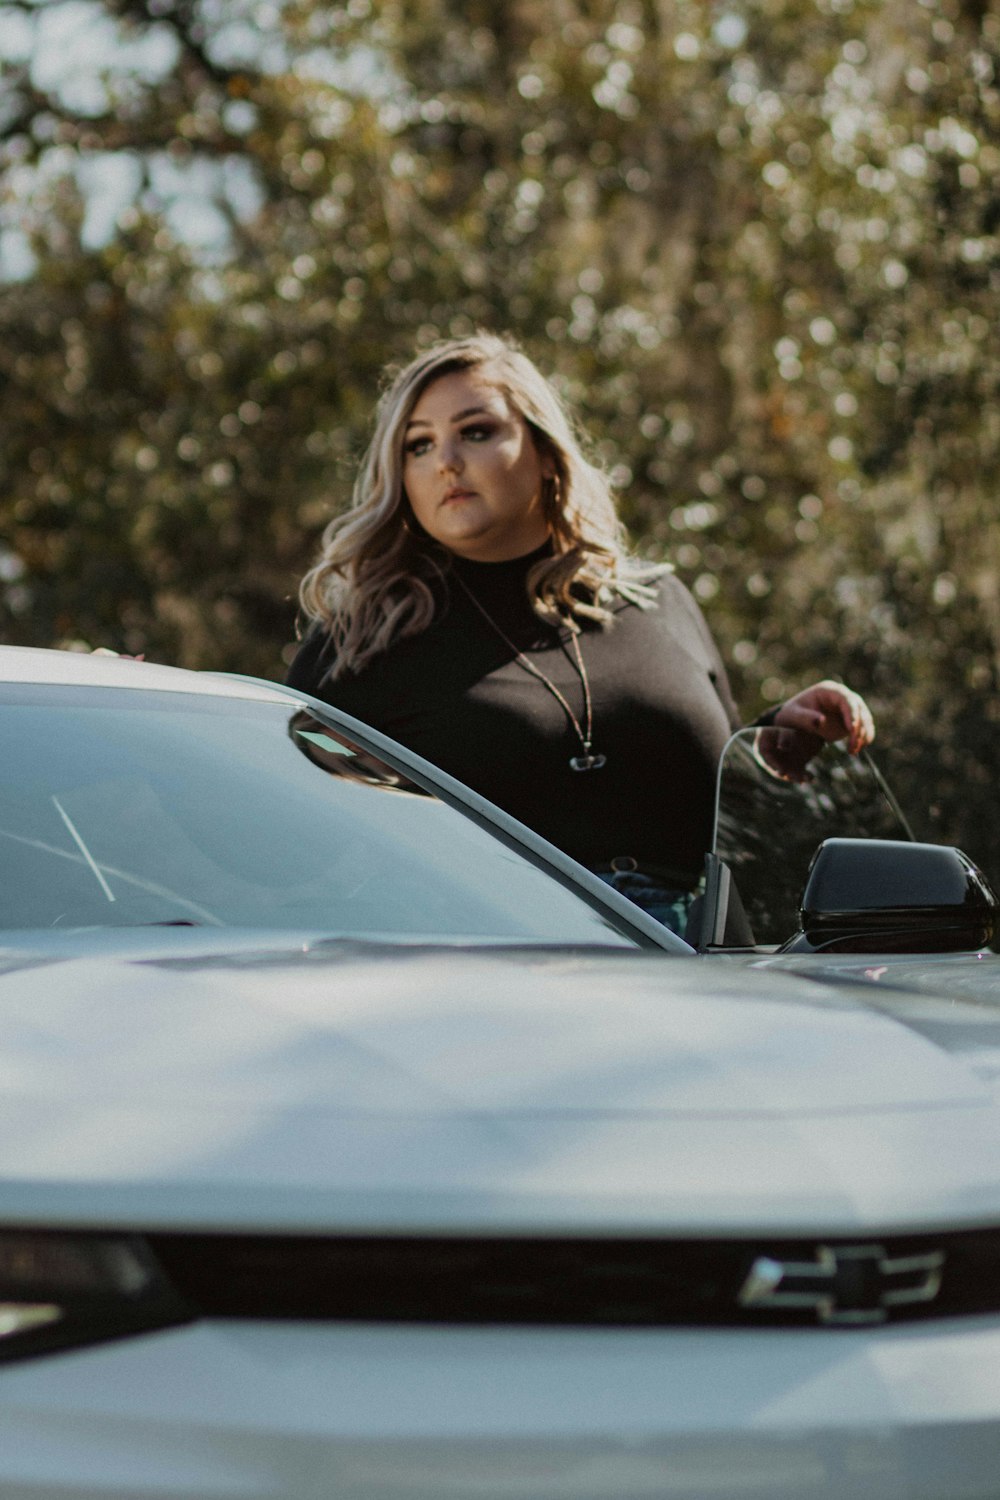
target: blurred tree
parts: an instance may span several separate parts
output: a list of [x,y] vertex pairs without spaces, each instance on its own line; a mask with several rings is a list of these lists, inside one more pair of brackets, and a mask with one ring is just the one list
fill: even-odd
[[[365,417],[376,373],[389,353],[381,307],[392,231],[372,154],[381,141],[372,100],[291,69],[292,46],[309,16],[288,8],[286,43],[276,59],[255,35],[232,38],[233,7],[210,28],[200,6],[110,2],[100,10],[125,48],[164,29],[178,41],[145,82],[126,70],[106,74],[107,107],[70,120],[63,82],[44,95],[31,81],[30,60],[10,77],[5,141],[7,198],[33,254],[34,271],[0,296],[6,441],[2,455],[6,638],[27,642],[102,641],[190,666],[221,665],[274,674],[293,626],[292,595],[306,547],[327,507],[321,500]],[[123,152],[136,164],[137,182],[110,234],[90,235],[83,166]],[[349,58],[356,44],[347,34],[327,58]],[[247,55],[225,65],[239,43]]]
[[[1000,358],[994,313],[1000,281],[1000,16],[980,0],[521,0],[498,7],[483,0],[228,0],[0,0],[0,36],[7,60],[0,90],[0,248],[10,269],[0,295],[3,451],[0,455],[0,629],[7,640],[105,642],[181,663],[277,674],[292,632],[294,586],[330,510],[344,504],[383,364],[438,336],[484,325],[513,330],[580,407],[642,547],[673,558],[711,615],[749,711],[818,671],[844,674],[877,700],[888,755],[931,835],[953,837],[1000,873],[1000,813],[985,792],[993,784],[1000,656],[1000,520],[991,490],[1000,447]],[[89,40],[73,68],[61,67],[77,18]]]

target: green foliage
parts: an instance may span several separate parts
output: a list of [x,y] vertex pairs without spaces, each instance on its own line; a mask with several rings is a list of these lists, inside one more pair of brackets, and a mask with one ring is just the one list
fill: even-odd
[[[578,405],[641,548],[677,561],[727,650],[748,712],[819,674],[840,674],[874,698],[889,763],[929,836],[954,838],[1000,874],[1000,813],[992,796],[1000,660],[1000,519],[992,492],[1000,456],[1000,360],[995,311],[1000,282],[1000,16],[976,0],[515,0],[501,7],[482,0],[274,0],[89,0],[118,39],[85,100],[36,75],[29,43],[42,6],[0,3],[0,33],[16,18],[27,38],[0,95],[1,221],[31,244],[34,269],[0,289],[0,362],[5,440],[0,458],[0,633],[11,642],[108,644],[183,664],[279,674],[292,641],[295,587],[326,517],[345,502],[384,364],[439,336],[482,326],[512,330]],[[135,191],[103,234],[94,228],[93,184],[110,161],[133,173]]]

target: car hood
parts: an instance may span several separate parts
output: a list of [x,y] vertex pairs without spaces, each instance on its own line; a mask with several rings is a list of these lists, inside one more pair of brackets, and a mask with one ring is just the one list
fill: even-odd
[[955,1047],[867,999],[867,990],[700,960],[505,952],[424,951],[348,943],[284,953],[9,958],[0,977],[0,1198],[5,1222],[346,1231],[736,1232],[843,1233],[995,1222],[1000,1218],[1000,1105],[975,1041]]

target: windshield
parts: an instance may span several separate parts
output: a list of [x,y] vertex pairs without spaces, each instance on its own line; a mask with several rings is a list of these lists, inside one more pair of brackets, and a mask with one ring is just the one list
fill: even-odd
[[[767,728],[742,730],[729,741],[720,763],[717,793],[717,814],[713,850],[729,868],[740,905],[750,927],[738,940],[773,946],[787,941],[798,929],[798,911],[813,856],[822,840],[832,837],[912,839],[910,830],[869,755],[850,756],[841,745],[831,744],[819,750],[816,739],[793,730]],[[800,783],[784,779],[781,771],[790,765],[809,778]]]
[[313,929],[339,933],[635,945],[611,919],[522,854],[301,708],[249,699],[135,690],[6,687],[0,721],[0,927],[8,929],[164,924]]

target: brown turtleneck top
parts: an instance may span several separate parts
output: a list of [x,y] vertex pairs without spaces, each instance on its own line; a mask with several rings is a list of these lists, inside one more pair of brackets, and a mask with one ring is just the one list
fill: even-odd
[[[619,599],[610,628],[585,627],[579,640],[593,701],[593,751],[607,757],[602,769],[576,773],[568,762],[582,750],[566,712],[546,686],[518,663],[510,647],[454,581],[444,588],[432,625],[419,635],[399,641],[359,672],[331,681],[332,651],[328,636],[316,629],[302,642],[286,681],[388,734],[487,797],[588,866],[605,867],[618,855],[696,881],[710,840],[716,764],[725,741],[739,720],[722,662],[696,601],[672,573],[657,578],[657,607],[646,609]],[[452,567],[499,628],[565,696],[582,727],[585,721],[583,690],[568,632],[541,622],[528,603],[524,579],[544,549],[506,563],[477,563],[455,558]]]

